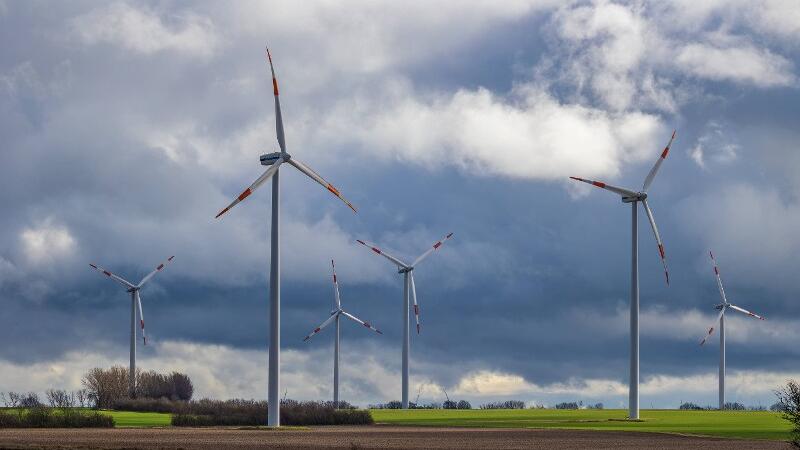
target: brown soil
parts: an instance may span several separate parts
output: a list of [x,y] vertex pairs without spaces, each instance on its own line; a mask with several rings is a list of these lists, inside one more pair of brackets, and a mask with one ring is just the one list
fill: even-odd
[[636,432],[512,429],[478,429],[380,426],[314,427],[307,429],[284,429],[280,430],[217,428],[81,429],[0,429],[0,448],[21,449],[39,448],[56,449],[270,449],[334,448],[365,449],[400,448],[407,449],[587,449],[717,449],[724,450],[751,449],[790,449],[787,443],[771,441],[755,441]]

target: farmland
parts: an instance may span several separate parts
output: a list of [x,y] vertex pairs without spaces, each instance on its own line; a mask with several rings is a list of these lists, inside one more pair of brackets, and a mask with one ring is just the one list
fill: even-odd
[[491,428],[528,428],[655,432],[751,439],[787,440],[791,426],[776,413],[757,411],[694,411],[672,410],[641,410],[641,421],[635,422],[625,420],[627,410],[570,410],[524,409],[520,410],[372,410],[373,419],[379,424],[416,426]]

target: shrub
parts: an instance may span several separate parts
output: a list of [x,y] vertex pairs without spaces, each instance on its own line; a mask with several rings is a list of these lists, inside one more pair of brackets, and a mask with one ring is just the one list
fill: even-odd
[[66,408],[62,409],[55,409],[42,406],[19,410],[13,414],[8,412],[0,411],[0,428],[77,428],[100,427],[114,427],[114,421],[112,417],[95,411],[85,411]]
[[800,448],[800,384],[794,381],[788,381],[786,386],[777,391],[778,402],[781,406],[782,414],[783,418],[788,421],[793,425],[790,442],[795,448]]
[[703,410],[704,408],[696,404],[689,402],[684,402],[686,403],[682,403],[679,407],[680,410]]
[[525,409],[525,402],[518,400],[506,400],[508,401],[496,402],[492,402],[480,405],[480,409]]
[[368,406],[369,409],[402,409],[402,403],[399,401],[393,400],[395,401],[390,401],[386,403],[380,403]]
[[742,403],[734,402],[725,402],[723,406],[724,411],[725,410],[735,410],[739,411],[746,410],[746,408]]
[[[170,402],[174,406],[172,420],[172,425],[177,426],[257,426],[266,424],[268,408],[267,402],[261,401],[236,399],[224,401],[205,400],[185,402]],[[334,402],[300,402],[292,400],[283,400],[281,404],[281,423],[285,425],[349,425],[372,424],[373,420],[368,411],[351,408],[336,409]]]
[[775,412],[783,412],[785,411],[785,407],[781,402],[777,402],[770,406],[769,410]]
[[574,402],[564,402],[557,404],[553,407],[556,409],[561,409],[565,410],[572,409],[576,410],[580,408],[579,407],[578,403]]

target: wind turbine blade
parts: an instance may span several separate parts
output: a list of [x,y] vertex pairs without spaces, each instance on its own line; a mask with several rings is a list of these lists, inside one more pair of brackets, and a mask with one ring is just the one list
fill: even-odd
[[218,218],[246,198],[261,185],[276,173],[279,167],[284,161],[282,158],[278,158],[273,165],[272,165],[253,183],[246,189],[230,204],[218,213],[214,218]]
[[105,275],[129,288],[134,288],[135,286],[123,278],[116,275],[107,270],[100,267],[90,262],[89,266]]
[[347,317],[356,322],[376,332],[379,334],[383,334],[382,332],[367,322],[363,321],[360,319],[347,312],[342,310],[342,314]]
[[356,208],[346,199],[342,195],[336,187],[329,183],[309,167],[293,157],[287,161],[303,173],[324,187],[334,195],[344,202],[353,212],[357,212]]
[[151,272],[144,277],[136,287],[140,288],[145,285],[156,273],[160,271],[170,262],[174,259],[174,255],[169,257],[166,261],[162,263],[158,266]]
[[142,332],[143,342],[145,346],[147,342],[146,338],[144,321],[143,314],[142,305],[140,295],[137,291],[136,296],[139,314],[141,330]]
[[340,295],[337,277],[335,270],[335,267],[334,260],[331,260],[332,265],[333,277],[333,282],[335,290],[335,307],[337,310],[342,308],[341,307]]
[[676,132],[674,131],[669,141],[649,173],[648,174],[644,182],[642,190],[643,192],[647,192],[653,181],[661,165],[667,156],[669,152],[671,146],[674,140]]
[[707,340],[711,337],[714,331],[716,326],[720,321],[725,311],[725,306],[723,306],[716,320],[709,329],[706,335],[702,340],[700,343],[700,346],[704,345]]
[[409,266],[397,258],[385,252],[380,249],[375,245],[371,243],[368,243],[362,240],[357,240],[355,241],[371,249],[375,253],[383,256],[401,268],[409,268]]
[[444,237],[444,238],[437,242],[430,248],[418,257],[411,265],[412,267],[416,267],[420,262],[426,258],[433,252],[437,250],[441,247],[443,243],[450,239],[454,234],[451,232]]
[[764,317],[758,315],[742,308],[728,303],[728,307],[752,317],[762,320],[765,320]]
[[647,216],[652,229],[656,240],[659,253],[662,263],[664,267],[666,280],[667,285],[669,285],[669,277],[668,270],[665,257],[665,253],[663,243],[661,239],[654,219],[653,214],[648,204],[646,199],[642,201]]
[[304,342],[307,341],[313,336],[318,333],[333,321],[339,313],[339,311],[335,311],[330,317],[317,327],[308,335],[303,339]]
[[718,286],[719,291],[723,302],[723,304],[728,304],[722,283],[720,273],[715,259],[713,253],[709,250],[709,254],[711,258]]
[[409,275],[410,275],[410,279],[411,291],[413,302],[413,306],[415,317],[416,323],[417,333],[420,334],[420,323],[419,308],[418,306],[414,279],[412,270]]
[[266,50],[270,66],[274,94],[276,121],[276,129],[277,139],[281,150],[284,154],[286,151],[285,138],[279,96],[279,91],[277,79],[275,73],[270,51],[267,46]]
[[639,193],[626,189],[607,184],[603,182],[585,179],[577,177],[570,177],[571,179],[579,181],[590,184],[595,186],[618,194],[623,197],[637,197]]

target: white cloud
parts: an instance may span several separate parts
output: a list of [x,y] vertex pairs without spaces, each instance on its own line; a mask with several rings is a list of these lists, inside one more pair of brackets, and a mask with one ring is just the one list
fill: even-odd
[[[189,375],[195,387],[194,398],[245,398],[266,399],[268,349],[248,350],[219,345],[166,341],[153,343],[137,351],[137,369],[164,372],[179,371]],[[122,354],[112,355],[105,351],[72,351],[55,360],[25,364],[0,360],[0,371],[3,375],[3,391],[42,392],[49,388],[80,389],[82,376],[92,367],[128,366],[127,349],[120,348]],[[332,397],[332,356],[328,346],[324,344],[306,351],[286,350],[281,351],[282,373],[281,389],[291,398],[305,400],[313,399],[322,400]],[[340,395],[349,401],[364,404],[396,396],[398,375],[389,371],[376,358],[359,356],[355,349],[349,349],[342,355],[340,379]]]
[[786,58],[775,54],[766,49],[760,49],[748,44],[740,42],[734,46],[724,47],[706,43],[692,43],[684,46],[678,51],[676,62],[685,72],[712,80],[742,82],[761,87],[785,86],[794,84],[795,77],[792,72],[792,65]]
[[67,227],[55,224],[49,219],[35,226],[23,229],[20,234],[20,240],[25,256],[31,263],[36,264],[48,263],[73,253],[76,247],[76,242]]
[[700,2],[691,0],[674,0],[656,5],[657,15],[669,17],[665,21],[671,27],[681,32],[692,31],[715,26],[721,30],[730,30],[740,27],[746,27],[760,35],[776,37],[789,43],[793,43],[800,32],[800,12],[794,0],[708,0]]
[[[490,370],[482,370],[465,375],[452,390],[453,395],[482,399],[492,399],[516,396],[523,398],[624,399],[628,393],[628,385],[618,380],[606,379],[584,379],[572,378],[567,381],[541,385],[527,381],[522,376]],[[656,375],[645,377],[640,384],[640,393],[652,398],[671,399],[672,407],[677,406],[678,398],[694,398],[716,392],[718,380],[716,371],[695,375],[686,376]],[[800,373],[788,372],[771,372],[755,370],[729,370],[726,374],[726,388],[729,398],[745,397],[752,398],[766,398],[771,397],[775,389],[785,384],[787,379],[798,379]]]
[[707,124],[703,133],[698,139],[694,146],[687,151],[689,155],[700,168],[707,169],[707,163],[712,162],[718,164],[726,164],[734,161],[738,158],[738,154],[740,147],[730,135],[731,131],[721,123],[712,121]]
[[758,26],[758,30],[767,33],[778,35],[795,41],[800,35],[800,9],[795,1],[791,0],[763,0],[760,4],[754,5],[755,16],[750,16]]
[[142,54],[151,54],[168,50],[195,56],[208,57],[214,54],[221,42],[211,19],[190,13],[161,17],[158,12],[145,8],[140,9],[123,2],[117,2],[93,10],[72,20],[72,33],[86,44],[111,43]]
[[[139,349],[137,365],[140,369],[166,372],[176,370],[188,374],[193,380],[196,398],[266,398],[268,349],[246,350],[220,345],[168,341],[156,343]],[[543,399],[549,402],[580,399],[588,399],[623,402],[627,395],[628,385],[618,380],[598,378],[570,378],[564,381],[539,385],[518,375],[500,370],[485,369],[466,373],[450,388],[434,381],[429,374],[413,371],[411,391],[420,395],[420,401],[441,400],[444,387],[453,398],[466,398],[474,402],[491,401],[504,398]],[[17,363],[0,359],[4,391],[42,392],[49,388],[80,389],[82,376],[92,367],[127,366],[127,349],[120,348],[120,354],[112,355],[105,351],[72,351],[55,360],[32,363]],[[398,398],[400,379],[398,370],[381,359],[386,352],[374,346],[350,348],[342,356],[340,380],[341,397],[361,406]],[[282,387],[290,398],[305,400],[326,399],[331,396],[332,360],[329,341],[306,350],[282,350]],[[676,406],[677,399],[710,396],[716,392],[717,379],[715,371],[689,376],[655,375],[642,379],[641,393],[670,406]],[[772,397],[772,392],[787,380],[800,378],[799,373],[750,370],[729,370],[726,379],[729,398],[767,399]]]
[[641,103],[636,97],[640,94],[639,72],[645,64],[651,50],[657,43],[655,35],[639,9],[600,0],[590,5],[563,8],[552,19],[559,37],[563,40],[564,52],[569,54],[567,61],[568,75],[580,91],[584,84],[611,109],[619,111]]
[[522,376],[511,374],[486,370],[482,370],[463,376],[453,390],[455,395],[488,396],[494,395],[498,396],[519,394],[527,392],[539,390],[539,388],[529,383]]
[[[315,61],[315,71],[310,71],[300,64],[288,68],[290,75],[302,84],[318,85],[322,77],[335,76],[345,73],[374,74],[431,59],[464,45],[495,27],[520,20],[542,10],[550,9],[560,3],[553,0],[511,0],[498,3],[478,0],[430,2],[417,0],[398,3],[378,3],[365,0],[355,0],[344,9],[339,4],[323,2],[307,3],[249,1],[226,5],[217,13],[236,25],[232,32],[244,34],[247,39],[263,38],[265,30],[270,30],[270,45],[274,47],[277,55],[294,55],[307,61]],[[293,64],[283,58],[282,67]]]
[[[729,3],[709,2],[617,3],[605,0],[597,0],[589,4],[577,3],[562,7],[551,17],[550,26],[558,39],[551,40],[551,50],[536,67],[545,83],[572,87],[582,102],[590,104],[596,102],[613,111],[642,109],[678,113],[684,103],[697,99],[699,88],[696,83],[681,79],[686,74],[706,80],[732,82],[764,88],[793,85],[795,81],[791,62],[771,49],[754,45],[745,35],[734,32],[734,25],[752,22],[751,17],[761,17],[763,11],[776,11],[771,5],[758,12],[748,4],[733,5]],[[723,25],[715,29],[709,18],[723,15]],[[741,10],[752,11],[753,15],[747,16]]]
[[472,174],[548,180],[565,180],[567,176],[576,174],[612,177],[619,175],[624,162],[640,161],[653,156],[654,140],[666,132],[658,116],[636,112],[617,114],[577,104],[562,103],[546,92],[533,85],[519,85],[507,100],[484,89],[470,90],[462,89],[451,95],[435,95],[426,99],[414,95],[413,89],[407,83],[393,83],[386,86],[384,96],[367,98],[362,96],[341,103],[318,128],[313,140],[344,145],[354,140],[365,153],[385,160],[398,159],[435,170],[439,165],[452,165]]

